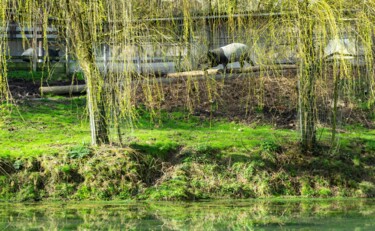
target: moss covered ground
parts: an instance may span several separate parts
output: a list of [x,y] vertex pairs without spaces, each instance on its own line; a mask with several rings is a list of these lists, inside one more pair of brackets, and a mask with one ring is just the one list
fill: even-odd
[[251,198],[280,196],[305,197],[375,197],[374,162],[375,164],[375,131],[358,126],[351,126],[339,131],[340,143],[334,147],[330,146],[330,134],[327,129],[322,128],[318,131],[320,146],[316,153],[303,154],[298,147],[298,134],[297,130],[283,129],[256,122],[249,124],[231,121],[224,118],[210,118],[190,115],[183,110],[168,112],[161,112],[160,116],[152,119],[149,113],[141,108],[138,111],[139,119],[133,129],[123,130],[124,141],[127,145],[123,148],[115,144],[94,148],[90,146],[90,132],[85,110],[85,97],[66,98],[61,97],[33,100],[26,100],[16,106],[11,104],[1,106],[12,110],[2,110],[2,118],[0,126],[0,199],[21,201],[30,200],[63,199],[86,200],[134,199],[171,200],[194,200],[214,198]]

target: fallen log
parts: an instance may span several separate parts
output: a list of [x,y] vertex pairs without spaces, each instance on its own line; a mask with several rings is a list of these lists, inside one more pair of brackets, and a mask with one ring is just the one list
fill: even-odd
[[285,65],[269,65],[257,66],[253,66],[245,67],[241,69],[240,68],[232,69],[228,70],[229,73],[247,73],[264,71],[267,72],[267,71],[284,70],[293,70],[297,69],[297,65],[289,64],[291,65],[287,65],[283,64]]
[[173,78],[190,77],[201,77],[207,75],[214,75],[219,73],[219,70],[217,69],[209,69],[205,71],[201,70],[202,71],[191,71],[183,72],[169,73],[167,74],[167,78]]
[[[285,65],[271,65],[255,66],[251,66],[243,68],[234,68],[232,69],[228,68],[226,73],[233,74],[248,73],[264,71],[286,70],[293,70],[297,69],[297,65],[287,65],[283,64]],[[167,78],[174,78],[193,77],[202,77],[206,75],[214,75],[222,73],[222,70],[214,69],[209,69],[205,71],[191,71],[183,72],[171,73],[167,74]]]
[[86,90],[86,85],[84,84],[80,85],[76,85],[60,86],[52,86],[40,87],[40,90],[41,94],[53,94],[57,95],[72,94],[84,93]]

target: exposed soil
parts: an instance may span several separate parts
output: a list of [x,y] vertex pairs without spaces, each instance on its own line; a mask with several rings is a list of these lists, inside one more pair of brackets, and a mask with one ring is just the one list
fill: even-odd
[[38,83],[26,80],[20,79],[10,79],[8,82],[10,91],[11,91],[13,98],[17,100],[21,99],[34,98],[38,98],[40,97],[39,86],[40,88],[40,83]]
[[295,124],[296,114],[297,91],[294,86],[295,82],[294,78],[281,77],[277,79],[273,78],[266,78],[262,79],[249,77],[250,78],[237,78],[214,82],[206,81],[198,83],[190,83],[191,85],[187,87],[189,83],[178,83],[173,86],[163,87],[164,99],[162,102],[162,107],[168,110],[175,108],[180,108],[188,106],[194,115],[207,118],[223,117],[234,121],[250,123],[255,122],[265,122],[280,126],[293,128]]
[[[227,78],[224,80],[214,80],[210,79],[198,81],[193,78],[181,78],[181,80],[175,83],[149,86],[139,85],[137,89],[133,94],[134,104],[142,104],[149,108],[156,109],[160,108],[168,111],[185,109],[191,113],[202,118],[226,118],[233,121],[249,123],[267,123],[279,127],[292,129],[296,128],[298,114],[297,110],[298,102],[298,94],[296,73],[288,72],[279,76],[255,77],[251,75],[240,78]],[[367,127],[374,127],[373,123],[370,118],[371,114],[356,107],[351,103],[344,101],[339,106],[339,124],[350,123],[360,123]],[[17,79],[10,79],[9,85],[13,98],[17,101],[21,100],[41,97],[39,90],[41,83]],[[331,124],[331,92],[324,92],[318,89],[317,94],[318,122],[325,124]],[[72,82],[66,81],[60,81],[42,85],[68,85]],[[147,94],[152,94],[154,97],[148,97]],[[77,82],[74,84],[82,84],[82,82]]]

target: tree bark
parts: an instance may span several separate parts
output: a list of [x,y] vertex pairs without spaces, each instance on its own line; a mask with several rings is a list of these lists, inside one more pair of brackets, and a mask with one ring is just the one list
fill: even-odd
[[67,29],[67,33],[71,36],[72,44],[73,50],[77,56],[86,79],[87,87],[87,105],[89,113],[92,142],[90,143],[94,146],[109,143],[109,133],[106,119],[105,103],[103,95],[103,88],[104,77],[96,65],[94,55],[94,44],[92,41],[96,41],[95,33],[98,29],[95,24],[91,24],[84,16],[85,12],[83,12],[78,2],[71,0],[67,0],[65,7],[67,8],[65,12],[69,13],[70,25]]
[[301,12],[299,20],[300,32],[300,48],[301,46],[303,56],[301,60],[301,64],[299,82],[299,105],[301,133],[301,140],[302,150],[306,152],[313,152],[316,146],[316,123],[317,115],[315,102],[316,94],[315,83],[316,85],[316,77],[319,71],[316,63],[317,59],[316,60],[317,55],[315,50],[314,37],[314,22],[309,7],[309,1],[305,0],[300,6]]

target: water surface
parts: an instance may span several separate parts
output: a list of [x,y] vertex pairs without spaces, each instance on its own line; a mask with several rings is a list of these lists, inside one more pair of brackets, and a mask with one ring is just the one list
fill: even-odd
[[40,203],[24,204],[0,203],[0,230],[353,230],[357,231],[366,230],[375,230],[375,200],[361,200],[357,199],[349,200],[265,200],[215,201],[183,203],[161,202],[92,202],[70,203]]

